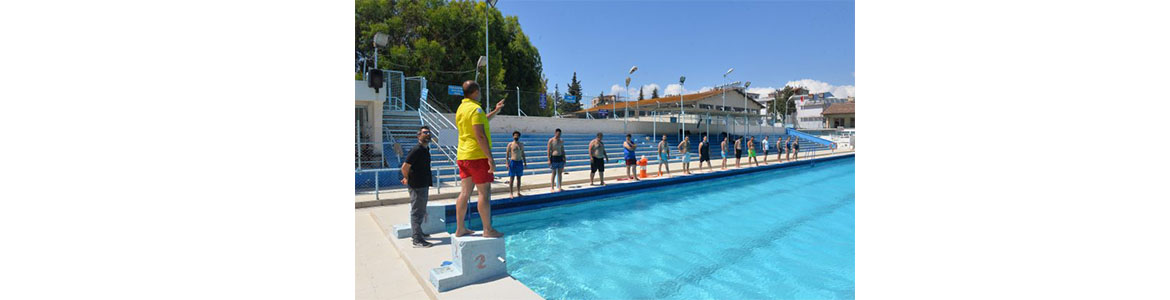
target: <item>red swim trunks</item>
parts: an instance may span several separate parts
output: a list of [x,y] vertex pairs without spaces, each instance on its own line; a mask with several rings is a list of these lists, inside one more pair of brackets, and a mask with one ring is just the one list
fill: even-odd
[[492,173],[489,173],[490,165],[487,159],[478,159],[474,160],[458,160],[457,165],[459,169],[460,179],[471,177],[474,184],[479,184],[488,183],[493,181]]

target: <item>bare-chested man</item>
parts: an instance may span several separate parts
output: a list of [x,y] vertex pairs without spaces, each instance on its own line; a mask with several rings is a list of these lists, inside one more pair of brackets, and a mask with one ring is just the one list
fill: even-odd
[[726,169],[727,161],[727,156],[729,135],[724,134],[724,138],[721,143],[721,151],[722,165],[721,169],[725,170]]
[[555,129],[554,137],[550,138],[547,145],[547,149],[549,165],[552,172],[551,177],[550,190],[553,192],[559,192],[563,191],[561,184],[563,177],[563,172],[565,165],[565,159],[564,142],[561,138],[562,129]]
[[735,150],[735,155],[736,159],[735,166],[736,168],[740,168],[740,160],[742,156],[742,143],[743,137],[741,136],[736,139],[734,144]]
[[747,146],[749,155],[747,163],[750,164],[754,163],[756,167],[759,166],[759,162],[756,156],[755,146],[756,144],[754,136],[753,136],[748,139]]
[[669,148],[666,143],[667,135],[663,134],[661,141],[657,144],[657,153],[659,157],[658,164],[658,170],[659,176],[663,176],[662,169],[665,164],[666,170],[666,174],[668,177],[670,172],[668,163],[669,163],[670,152]]
[[699,145],[699,156],[700,154],[699,162],[699,166],[701,170],[703,167],[703,163],[706,162],[707,164],[707,171],[709,174],[711,167],[709,149],[710,147],[707,135],[705,133]]
[[[522,133],[515,131],[513,133],[513,141],[507,145],[507,151],[506,155],[509,160],[507,166],[510,179],[509,185],[510,197],[521,196],[520,192],[521,188],[521,178],[527,163],[523,143],[518,141]],[[515,193],[513,196],[513,183],[515,186]]]
[[680,155],[683,157],[683,170],[684,174],[692,174],[689,170],[690,157],[689,148],[689,136],[684,136],[682,141],[679,143],[678,147]]
[[604,173],[605,163],[608,163],[608,156],[604,148],[604,143],[601,141],[603,136],[601,132],[598,132],[595,139],[591,141],[589,145],[590,161],[590,186],[594,185],[593,182],[594,174],[600,172],[600,185],[605,186],[604,177]]

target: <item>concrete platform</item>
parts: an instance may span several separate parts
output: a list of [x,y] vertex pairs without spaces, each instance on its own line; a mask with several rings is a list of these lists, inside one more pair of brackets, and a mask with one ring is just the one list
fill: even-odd
[[[389,273],[404,273],[410,276],[415,287],[423,291],[434,299],[446,300],[451,299],[543,299],[534,292],[510,276],[491,278],[484,282],[475,283],[444,292],[440,292],[428,282],[431,270],[441,266],[444,261],[453,261],[452,252],[452,236],[447,233],[432,234],[431,242],[436,244],[430,248],[414,248],[409,239],[386,240],[394,224],[408,222],[409,205],[393,205],[358,210],[358,219],[364,214],[366,219],[373,221],[378,229],[382,231],[381,238],[393,246],[396,253],[401,255],[401,260],[409,268],[384,270]],[[389,253],[373,254],[366,257],[390,257]],[[401,278],[401,275],[387,275],[382,276]],[[361,298],[359,293],[358,299],[385,299],[383,298]]]

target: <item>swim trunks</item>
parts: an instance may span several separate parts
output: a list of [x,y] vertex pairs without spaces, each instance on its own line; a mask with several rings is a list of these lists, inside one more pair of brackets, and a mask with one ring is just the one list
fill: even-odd
[[509,176],[522,176],[524,169],[524,164],[522,160],[509,160],[508,163],[509,169],[509,173],[508,171]]
[[591,163],[590,167],[591,169],[591,173],[596,172],[604,172],[604,158],[601,158],[591,157]]
[[460,178],[462,179],[470,177],[472,178],[474,184],[479,184],[488,183],[493,181],[493,176],[488,171],[490,167],[488,159],[484,158],[485,159],[465,160],[457,160],[457,165],[459,170]]
[[550,159],[549,166],[550,164],[550,169],[563,169],[565,164],[565,156],[563,155],[559,155],[555,156],[551,156]]

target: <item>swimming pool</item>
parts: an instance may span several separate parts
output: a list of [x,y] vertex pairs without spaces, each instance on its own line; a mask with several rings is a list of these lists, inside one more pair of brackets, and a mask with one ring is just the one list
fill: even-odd
[[816,163],[598,197],[588,201],[494,216],[496,227],[506,233],[507,268],[510,275],[546,299],[703,299],[853,299],[854,293],[854,158],[849,157]]

